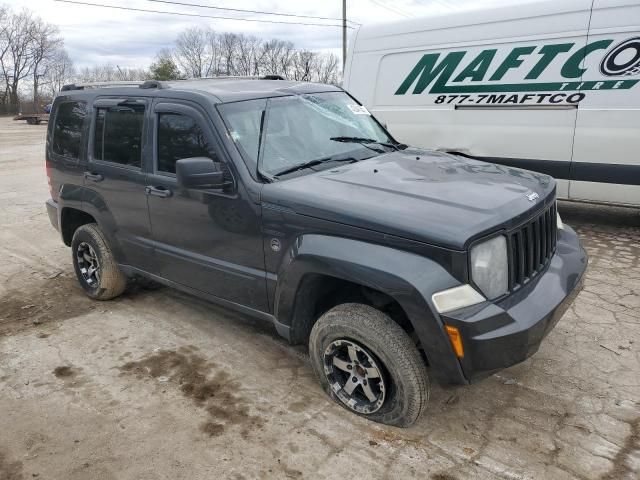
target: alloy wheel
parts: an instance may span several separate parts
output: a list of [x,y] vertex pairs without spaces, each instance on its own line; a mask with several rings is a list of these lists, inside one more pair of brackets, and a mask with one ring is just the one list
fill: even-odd
[[385,399],[385,393],[387,389],[379,361],[366,349],[352,340],[340,339],[332,342],[326,349],[323,356],[324,372],[334,393],[349,409],[362,414],[372,414],[381,408]]
[[100,282],[100,267],[97,255],[92,247],[87,242],[83,242],[78,245],[76,252],[76,258],[80,273],[84,281],[91,287],[97,287]]

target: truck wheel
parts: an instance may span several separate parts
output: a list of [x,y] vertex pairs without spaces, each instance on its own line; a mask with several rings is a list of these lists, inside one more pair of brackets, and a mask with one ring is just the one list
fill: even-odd
[[376,422],[402,427],[407,427],[415,422],[427,405],[429,396],[429,382],[424,363],[415,345],[405,331],[386,314],[368,305],[351,303],[334,307],[319,318],[311,331],[309,346],[312,364],[323,388],[330,396],[345,408]]
[[125,290],[127,282],[126,276],[120,270],[116,262],[105,238],[97,224],[85,224],[78,228],[74,233],[71,246],[74,269],[79,282],[89,297],[98,300],[108,300],[118,296]]

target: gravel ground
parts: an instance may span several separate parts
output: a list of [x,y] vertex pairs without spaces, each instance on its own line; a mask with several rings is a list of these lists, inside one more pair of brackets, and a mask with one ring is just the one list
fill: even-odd
[[86,299],[74,277],[69,252],[50,225],[44,206],[48,193],[44,164],[44,126],[30,126],[0,117],[0,479],[149,479],[358,478],[503,479],[638,479],[640,472],[640,215],[637,210],[561,203],[563,220],[577,229],[591,257],[584,290],[532,359],[469,387],[433,387],[430,409],[413,428],[399,429],[366,422],[327,400],[315,380],[304,349],[288,346],[270,327],[166,288],[135,287],[116,301],[100,303]]

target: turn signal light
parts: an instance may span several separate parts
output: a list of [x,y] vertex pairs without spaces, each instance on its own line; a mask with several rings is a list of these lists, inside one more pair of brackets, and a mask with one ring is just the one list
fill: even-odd
[[457,327],[452,326],[448,325],[445,325],[445,329],[448,335],[453,348],[455,353],[458,358],[464,357],[464,351],[461,336],[459,331]]

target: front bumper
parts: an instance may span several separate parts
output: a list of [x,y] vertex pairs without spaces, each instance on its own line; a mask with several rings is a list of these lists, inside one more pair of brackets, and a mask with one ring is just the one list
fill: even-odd
[[568,308],[581,289],[583,276],[588,262],[587,255],[582,247],[576,234],[570,227],[566,226],[563,230],[558,230],[558,240],[556,252],[546,270],[522,289],[496,303],[488,302],[446,313],[442,317],[443,323],[457,327],[461,333],[464,349],[464,357],[459,360],[466,379],[471,382],[485,377],[497,371],[523,361],[536,352],[545,336],[549,333]]

